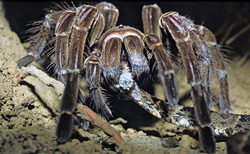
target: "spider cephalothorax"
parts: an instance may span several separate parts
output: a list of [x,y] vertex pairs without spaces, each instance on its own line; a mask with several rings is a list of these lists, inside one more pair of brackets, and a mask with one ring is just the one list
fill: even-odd
[[[75,110],[78,102],[84,104],[80,112],[84,113],[83,120],[92,121],[97,125],[102,127],[101,122],[96,122],[96,114],[90,109],[86,105],[79,89],[79,76],[85,73],[85,79],[87,84],[89,96],[94,105],[94,109],[97,113],[108,117],[113,115],[108,106],[101,88],[102,82],[105,82],[111,90],[120,92],[125,96],[138,104],[157,118],[162,118],[173,123],[192,128],[193,122],[182,123],[186,119],[176,118],[168,119],[165,117],[175,112],[168,110],[172,106],[177,105],[179,98],[177,83],[176,81],[171,59],[167,50],[166,45],[162,43],[160,27],[172,37],[180,54],[187,74],[188,82],[191,86],[191,92],[194,105],[195,122],[199,129],[199,134],[203,149],[209,153],[215,152],[215,142],[211,125],[210,107],[212,102],[210,88],[210,75],[212,63],[219,78],[221,89],[220,107],[222,112],[226,113],[230,112],[230,105],[228,95],[227,74],[224,62],[216,43],[213,33],[204,26],[196,25],[189,19],[180,15],[176,12],[169,12],[162,15],[161,9],[156,5],[143,6],[142,15],[145,34],[134,28],[122,25],[115,27],[119,13],[115,6],[109,3],[103,2],[95,6],[86,5],[82,5],[76,8],[71,8],[61,11],[57,11],[47,15],[39,32],[33,39],[33,43],[30,49],[30,54],[18,61],[19,66],[26,65],[33,60],[39,59],[47,42],[50,37],[50,33],[55,34],[55,55],[56,71],[59,78],[65,85],[64,93],[61,100],[60,113],[56,131],[57,141],[60,143],[66,142],[70,137],[72,130]],[[166,98],[169,103],[165,103],[157,99],[139,87],[137,83],[137,79],[155,72],[159,74]],[[152,55],[157,67],[157,71],[153,71],[149,62],[150,56],[146,55],[147,51]],[[120,134],[112,130],[110,134],[116,137],[117,141],[121,141]],[[89,54],[86,52],[85,47],[93,51]],[[52,28],[54,24],[55,30]],[[87,53],[88,57],[84,56]]]

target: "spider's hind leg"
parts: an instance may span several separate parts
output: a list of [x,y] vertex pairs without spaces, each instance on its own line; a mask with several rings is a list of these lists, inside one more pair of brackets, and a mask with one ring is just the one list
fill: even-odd
[[196,28],[193,22],[189,19],[183,16],[181,16],[181,20],[182,19],[184,24],[189,32],[190,36],[190,40],[192,43],[193,50],[195,53],[198,63],[198,68],[200,69],[201,79],[202,79],[203,93],[205,97],[209,110],[212,106],[212,98],[210,90],[211,78],[211,65],[212,63],[211,58],[211,54],[208,46],[204,38],[203,37]]
[[[29,49],[28,50],[28,55],[18,60],[17,63],[18,67],[26,66],[35,60],[38,60],[44,52],[44,48],[45,48],[48,42],[47,42],[48,40],[54,32],[53,33],[53,28],[56,24],[60,16],[63,12],[64,11],[60,11],[56,12],[49,14],[46,15],[44,20],[42,24],[39,28],[39,32],[34,36],[29,39],[31,43],[31,45]],[[33,31],[31,30],[30,30],[31,32]]]
[[219,50],[216,39],[213,33],[207,28],[203,26],[197,25],[196,24],[197,29],[204,38],[209,48],[210,52],[212,56],[212,62],[214,69],[215,72],[219,80],[220,86],[220,98],[219,102],[220,106],[220,111],[223,113],[230,113],[231,111],[231,109],[229,97],[228,83],[227,78],[227,72],[226,67],[223,56],[222,55]]

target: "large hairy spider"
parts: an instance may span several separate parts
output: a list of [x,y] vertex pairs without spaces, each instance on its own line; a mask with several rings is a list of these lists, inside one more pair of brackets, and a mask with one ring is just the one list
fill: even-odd
[[[187,74],[188,82],[191,86],[191,92],[196,120],[196,124],[199,128],[199,134],[202,147],[207,153],[211,153],[215,152],[215,142],[214,135],[211,125],[210,107],[212,102],[210,88],[210,79],[211,65],[214,69],[219,78],[221,90],[220,105],[221,112],[226,113],[230,113],[230,106],[228,94],[227,73],[223,59],[216,44],[216,40],[212,32],[203,26],[196,25],[189,19],[180,15],[176,12],[169,12],[162,15],[161,9],[156,5],[143,6],[142,15],[144,29],[144,33],[134,28],[122,25],[115,27],[119,14],[118,9],[110,3],[102,2],[94,6],[86,5],[70,8],[60,11],[53,11],[45,16],[43,23],[38,32],[32,39],[32,45],[28,55],[18,61],[18,66],[25,66],[31,62],[40,58],[51,35],[55,35],[55,57],[56,71],[59,79],[64,83],[66,87],[61,100],[60,111],[60,116],[57,125],[56,134],[58,143],[65,143],[70,137],[72,132],[74,117],[74,113],[76,109],[77,103],[82,103],[84,107],[80,110],[87,116],[83,119],[93,121],[94,112],[86,106],[85,100],[82,95],[79,89],[79,77],[84,73],[88,88],[89,96],[94,105],[93,109],[99,114],[108,117],[112,115],[101,88],[104,83],[114,91],[118,91],[138,104],[154,116],[160,118],[165,118],[168,113],[166,105],[152,96],[148,93],[140,88],[137,83],[138,79],[153,72],[149,60],[153,54],[153,59],[157,65],[157,72],[159,73],[167,101],[173,106],[177,104],[179,99],[177,85],[171,60],[165,44],[162,43],[161,36],[161,28],[172,37],[181,56]],[[111,133],[120,142],[121,138],[117,132]],[[90,54],[85,50],[90,48],[92,51]]]

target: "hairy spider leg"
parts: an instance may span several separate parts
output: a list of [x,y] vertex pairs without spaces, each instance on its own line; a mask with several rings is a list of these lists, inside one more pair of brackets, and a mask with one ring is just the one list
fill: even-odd
[[196,55],[196,57],[198,61],[202,79],[202,84],[204,88],[203,87],[204,94],[207,100],[205,101],[207,102],[210,109],[211,109],[212,105],[212,96],[210,91],[211,77],[211,62],[212,64],[211,58],[211,54],[206,42],[203,37],[196,28],[193,22],[189,19],[183,16],[179,16],[182,18],[183,22],[190,34],[190,39],[192,43],[193,49]]
[[[76,107],[76,102],[79,101],[79,81],[78,77],[80,72],[82,68],[84,48],[85,46],[87,37],[89,36],[89,47],[95,44],[96,40],[99,38],[103,31],[106,23],[109,27],[113,27],[116,23],[110,22],[105,22],[105,21],[105,16],[98,11],[101,11],[105,14],[109,11],[113,9],[111,17],[114,18],[113,21],[117,22],[118,15],[119,13],[115,6],[109,3],[100,3],[96,5],[102,5],[99,10],[95,7],[86,5],[76,8],[76,17],[72,17],[72,19],[67,15],[61,16],[61,21],[57,25],[57,29],[58,35],[66,36],[63,38],[57,37],[56,48],[58,74],[61,74],[61,80],[65,81],[66,86],[61,102],[61,115],[58,122],[56,133],[58,142],[62,143],[67,141],[71,134],[73,125],[73,113]],[[86,79],[89,89],[90,96],[98,112],[99,112],[107,117],[113,116],[107,104],[106,103],[100,88],[100,75],[101,73],[99,59],[95,54],[98,54],[94,52],[87,58],[85,62],[86,72]],[[64,31],[69,32],[68,35]],[[108,18],[106,20],[112,20]]]
[[[95,6],[100,13],[99,12],[100,19],[95,22],[94,25],[90,33],[90,38],[89,45],[90,47],[97,43],[99,38],[102,33],[102,32],[106,32],[107,30],[112,29],[116,25],[119,15],[119,10],[111,3],[104,2],[100,2]],[[102,29],[102,31],[99,30]]]
[[201,73],[199,67],[199,62],[196,57],[195,53],[193,49],[192,42],[190,38],[190,34],[182,19],[177,12],[168,12],[161,16],[160,21],[160,25],[167,33],[167,29],[175,41],[178,49],[181,55],[184,66],[186,70],[188,81],[192,88],[191,91],[192,99],[193,99],[195,115],[199,126],[199,136],[202,148],[208,153],[214,153],[216,148],[215,145],[215,141],[212,129],[210,127],[211,122],[211,118],[209,109],[206,97],[203,92],[205,87],[203,87],[202,82],[202,78]]
[[86,82],[88,86],[89,96],[95,108],[95,111],[101,115],[106,117],[107,118],[112,117],[112,113],[108,106],[106,102],[106,100],[101,90],[101,80],[100,82],[101,76],[101,61],[99,57],[95,54],[100,54],[98,53],[92,52],[92,55],[87,58],[84,63],[86,71]]
[[30,38],[31,45],[29,49],[28,50],[29,54],[26,56],[18,60],[17,63],[18,67],[26,66],[32,62],[40,59],[41,55],[44,53],[44,49],[46,46],[48,42],[47,41],[53,36],[50,34],[54,34],[54,30],[53,28],[56,24],[60,16],[63,12],[64,11],[59,11],[57,12],[56,12],[49,14],[46,15],[42,25],[41,26],[39,32],[34,36]]
[[75,21],[76,15],[77,15],[75,11],[67,11],[63,12],[57,23],[55,31],[56,39],[55,49],[56,59],[56,71],[58,75],[58,78],[65,84],[66,84],[67,74],[66,74],[68,66],[69,52],[68,42],[70,41],[70,36],[74,21]]
[[[107,30],[112,29],[116,25],[119,15],[119,10],[111,3],[104,2],[100,2],[95,6],[99,12],[100,19],[96,20],[94,24],[93,25],[92,29],[90,33],[89,46],[92,47],[96,42],[97,44],[100,36],[101,36],[102,32],[106,32]],[[101,29],[103,30],[100,30]]]
[[159,23],[159,19],[162,14],[160,7],[157,7],[159,6],[155,4],[153,5],[148,5],[143,7],[142,12],[143,25],[144,29],[145,36],[144,41],[147,45],[149,49],[153,54],[155,59],[158,66],[159,72],[164,90],[165,96],[170,103],[174,105],[178,104],[179,97],[178,88],[171,60],[168,54],[169,53],[165,48],[161,40],[161,32],[160,28],[158,24]]
[[162,84],[164,88],[165,95],[167,99],[172,105],[176,105],[178,103],[179,97],[178,88],[177,83],[172,65],[171,60],[162,42],[157,35],[156,35],[152,33],[151,34],[147,34],[144,40],[146,43],[151,52],[153,52],[153,54],[157,63],[158,66]]
[[217,75],[218,79],[220,83],[220,98],[219,102],[220,106],[220,112],[225,113],[230,113],[231,111],[229,96],[229,91],[227,77],[227,72],[226,67],[223,56],[219,50],[220,50],[215,37],[213,33],[207,28],[203,26],[197,25],[195,25],[200,34],[203,36],[207,44],[209,49],[212,56],[212,62],[214,70]]
[[[60,70],[59,74],[61,73],[65,82],[66,82],[66,86],[60,103],[60,112],[61,114],[58,121],[56,131],[57,140],[60,144],[66,142],[71,135],[73,127],[73,122],[74,118],[73,113],[75,111],[76,105],[78,99],[79,85],[79,79],[80,69],[82,68],[83,60],[83,56],[85,43],[90,29],[95,20],[98,19],[98,13],[96,8],[92,6],[87,5],[83,5],[75,10],[76,15],[72,17],[68,13],[62,15],[59,22],[57,24],[56,28],[57,33],[62,35],[62,39],[60,35],[56,35],[60,37],[56,37],[56,55],[62,55],[57,57],[57,65],[65,67]],[[65,41],[66,40],[68,36],[64,36],[65,30],[69,29],[68,34],[70,34],[70,38],[69,43]],[[63,37],[67,37],[66,38],[63,42]],[[67,19],[71,17],[71,20]],[[66,65],[62,65],[63,62]],[[69,28],[72,27],[72,29]]]
[[[39,32],[35,35],[30,38],[29,39],[31,43],[31,47],[28,50],[29,54],[26,56],[22,58],[17,61],[17,64],[19,67],[26,66],[32,62],[40,59],[48,42],[47,41],[53,36],[50,34],[54,34],[54,28],[60,16],[65,10],[61,11],[57,11],[46,15],[41,27],[39,27]],[[94,21],[99,23],[95,23],[90,33],[89,43],[90,47],[93,45],[100,36],[102,32],[103,31],[99,30],[104,28],[100,26],[102,24],[99,24],[105,22],[104,32],[105,31],[112,28],[116,25],[118,19],[119,13],[118,9],[112,4],[110,3],[105,2],[101,2],[96,5],[96,7],[100,13],[101,12],[100,16],[104,16],[99,18],[99,20]],[[32,28],[28,31],[33,32],[34,28]],[[68,9],[73,10],[73,7]],[[78,8],[80,7],[76,8],[74,9],[80,9]]]
[[[107,104],[104,96],[101,90],[100,83],[100,77],[102,70],[103,65],[104,64],[100,63],[100,60],[98,56],[100,54],[98,49],[97,53],[95,50],[86,60],[85,59],[84,66],[86,70],[86,81],[88,85],[89,89],[89,94],[92,102],[96,110],[96,112],[107,118],[111,117],[112,113]],[[97,42],[98,42],[98,37],[99,39],[101,33],[100,28],[104,29],[104,32],[112,28],[116,25],[118,19],[119,13],[118,9],[112,4],[110,3],[105,2],[101,2],[96,5],[96,7],[100,13],[100,20],[99,20],[95,23],[94,24],[92,29],[90,33],[90,38],[89,45],[90,47]]]

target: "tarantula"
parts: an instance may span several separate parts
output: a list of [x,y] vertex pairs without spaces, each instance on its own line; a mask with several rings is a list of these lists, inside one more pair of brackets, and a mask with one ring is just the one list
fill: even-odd
[[[202,147],[207,153],[211,153],[215,152],[215,141],[212,130],[210,127],[211,120],[209,107],[211,107],[210,79],[211,65],[212,63],[219,78],[221,88],[220,107],[222,112],[226,113],[230,112],[230,106],[228,94],[227,73],[223,59],[217,47],[216,40],[212,32],[203,26],[196,25],[189,19],[180,15],[176,12],[169,12],[162,15],[161,9],[156,5],[143,6],[142,15],[144,30],[144,34],[137,29],[127,26],[122,25],[115,27],[119,14],[118,10],[113,4],[102,2],[95,6],[83,5],[61,11],[56,11],[46,15],[38,34],[32,38],[33,42],[28,56],[23,58],[18,61],[18,66],[25,66],[34,60],[39,59],[44,50],[47,42],[50,38],[51,34],[55,34],[55,57],[56,71],[59,78],[66,86],[60,104],[60,116],[58,122],[56,131],[57,141],[63,143],[67,141],[71,135],[76,107],[78,103],[86,104],[79,88],[79,76],[84,74],[88,87],[89,96],[94,105],[93,109],[99,114],[109,117],[113,115],[112,114],[101,90],[101,84],[106,83],[110,89],[121,93],[134,101],[154,116],[160,118],[164,118],[168,112],[163,104],[156,100],[149,94],[138,86],[137,80],[144,75],[148,75],[152,70],[149,60],[152,58],[148,55],[153,55],[157,65],[158,70],[164,90],[166,98],[173,106],[177,104],[179,99],[177,84],[174,73],[171,60],[165,44],[162,43],[160,27],[173,38],[182,58],[187,75],[188,81],[192,88],[191,91],[193,101],[196,120],[199,130],[199,134]],[[94,112],[84,104],[81,112],[85,112],[85,120],[93,119]],[[85,49],[91,49],[92,51],[87,58],[83,55],[88,54]],[[122,141],[118,133],[112,133],[117,136],[117,140]],[[147,50],[149,53],[145,54]]]

